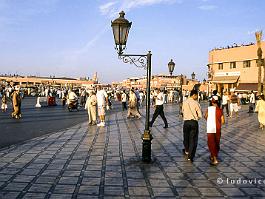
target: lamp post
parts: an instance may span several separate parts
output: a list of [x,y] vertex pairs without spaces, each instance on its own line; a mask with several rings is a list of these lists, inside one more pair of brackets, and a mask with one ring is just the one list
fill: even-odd
[[194,71],[191,75],[193,81],[195,79],[195,75]]
[[[258,59],[257,63],[258,69],[258,94],[260,95],[262,90],[261,79],[261,66],[263,65],[262,62],[262,54],[261,43],[262,35],[262,31],[259,31],[255,32],[255,34],[258,48],[257,53]],[[263,88],[263,95],[264,93],[264,89],[265,91],[264,85],[265,81],[265,77],[264,75]],[[264,70],[265,72],[265,69]]]
[[117,50],[119,58],[123,60],[124,63],[128,63],[133,64],[137,67],[143,68],[146,69],[147,73],[146,91],[147,95],[146,100],[146,114],[145,127],[144,132],[142,136],[142,161],[146,162],[150,162],[151,160],[151,142],[153,138],[150,129],[149,125],[150,117],[150,93],[151,71],[151,57],[152,55],[150,50],[147,54],[123,54],[123,51],[126,47],[126,45],[130,28],[131,28],[132,22],[130,22],[126,19],[124,18],[125,14],[123,11],[121,11],[118,18],[111,22],[111,25],[113,32],[115,44],[115,49]]
[[173,60],[172,58],[168,64],[168,67],[170,75],[172,76],[173,70],[174,72],[175,64],[173,61]]
[[[180,81],[180,85],[179,98],[179,115],[182,116],[182,99],[183,101],[182,92],[183,76],[181,73]],[[170,75],[172,76],[173,70],[174,72],[175,64],[173,61],[173,60],[172,58],[168,64],[168,67]]]

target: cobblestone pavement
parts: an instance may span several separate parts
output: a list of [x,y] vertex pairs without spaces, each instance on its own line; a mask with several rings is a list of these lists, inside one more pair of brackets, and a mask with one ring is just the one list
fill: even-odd
[[228,118],[226,124],[222,130],[220,158],[222,162],[216,167],[209,165],[209,154],[207,146],[204,120],[200,120],[200,130],[199,143],[194,163],[187,162],[182,155],[182,122],[178,117],[177,105],[166,105],[166,114],[170,127],[163,130],[163,121],[158,118],[152,129],[153,138],[152,145],[152,163],[146,164],[141,161],[141,151],[142,147],[141,134],[144,128],[144,117],[140,120],[126,120],[126,112],[114,112],[108,115],[106,128],[88,127],[87,123],[83,123],[59,132],[32,139],[22,144],[14,145],[0,151],[0,198],[32,198],[36,199],[41,198],[62,199],[75,198],[212,198],[265,198],[265,133],[258,129],[257,114],[247,114],[247,107],[243,107],[239,118]]

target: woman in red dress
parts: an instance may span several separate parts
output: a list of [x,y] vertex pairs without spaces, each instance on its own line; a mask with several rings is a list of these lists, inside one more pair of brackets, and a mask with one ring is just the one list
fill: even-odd
[[218,106],[218,101],[213,98],[211,101],[211,106],[209,106],[205,114],[205,118],[207,121],[207,131],[208,147],[211,155],[210,157],[211,163],[209,164],[213,165],[217,165],[219,163],[217,158],[220,148],[221,129],[221,125],[225,123],[225,119],[224,118],[222,109],[219,107]]

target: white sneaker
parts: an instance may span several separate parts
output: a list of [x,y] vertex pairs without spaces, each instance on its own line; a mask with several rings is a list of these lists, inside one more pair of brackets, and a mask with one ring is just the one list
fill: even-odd
[[106,126],[105,125],[105,122],[99,122],[101,123],[97,124],[97,126],[102,127]]

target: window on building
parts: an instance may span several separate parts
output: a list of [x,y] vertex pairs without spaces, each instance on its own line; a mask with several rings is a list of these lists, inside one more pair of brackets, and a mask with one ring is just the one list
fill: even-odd
[[249,60],[245,60],[247,61],[243,61],[243,68],[247,68],[251,66],[251,61]]
[[218,68],[219,70],[223,70],[223,63],[218,63]]
[[236,68],[236,62],[230,62],[230,69]]

